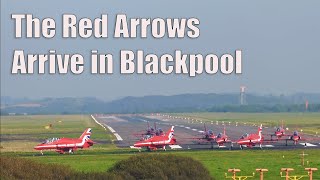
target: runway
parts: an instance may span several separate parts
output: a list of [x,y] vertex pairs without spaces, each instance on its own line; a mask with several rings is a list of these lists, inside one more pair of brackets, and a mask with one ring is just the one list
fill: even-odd
[[[216,143],[211,143],[207,141],[197,139],[201,138],[204,130],[204,122],[187,120],[182,118],[170,119],[163,116],[155,115],[95,115],[94,117],[98,123],[107,128],[115,135],[115,144],[119,147],[124,148],[128,148],[141,138],[140,134],[145,132],[148,126],[148,121],[151,127],[155,125],[163,130],[163,132],[167,132],[171,126],[175,126],[174,136],[177,140],[176,145],[169,147],[169,149],[192,150],[206,150],[210,149],[235,150],[239,150],[240,146],[235,143],[225,143],[223,147],[219,147]],[[226,130],[226,134],[230,140],[234,142],[240,138],[245,133],[251,134],[252,133],[257,133],[259,125],[254,125],[224,122],[206,122],[207,130],[213,130],[214,134],[223,133],[224,126]],[[270,142],[267,141],[262,144],[262,149],[292,149],[315,148],[320,148],[320,138],[318,137],[303,134],[302,138],[308,140],[306,141],[300,140],[295,146],[292,141],[288,139],[287,146],[285,140],[274,141]],[[270,140],[272,135],[275,131],[274,127],[263,127],[262,133],[265,140]],[[287,131],[285,135],[291,135],[292,131]],[[252,149],[260,149],[259,145],[258,145]],[[274,136],[273,139],[277,139]],[[286,137],[283,137],[284,140]]]

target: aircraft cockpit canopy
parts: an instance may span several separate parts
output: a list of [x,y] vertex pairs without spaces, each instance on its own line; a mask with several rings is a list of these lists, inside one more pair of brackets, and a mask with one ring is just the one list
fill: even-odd
[[275,131],[280,132],[281,131],[280,128],[276,128],[278,129]]
[[298,132],[296,131],[294,131],[293,135],[296,136],[298,136]]
[[52,137],[54,138],[49,138],[44,141],[44,145],[45,144],[51,143],[60,139],[61,138]]
[[153,136],[149,135],[145,135],[143,139],[146,140],[151,138]]
[[213,131],[211,130],[210,130],[207,132],[211,135],[213,135]]
[[222,133],[219,133],[217,136],[217,138],[221,138],[222,137]]
[[244,133],[246,134],[242,135],[241,139],[243,139],[249,136],[249,134],[248,133]]
[[163,134],[163,130],[159,128],[156,132],[156,135],[160,135]]

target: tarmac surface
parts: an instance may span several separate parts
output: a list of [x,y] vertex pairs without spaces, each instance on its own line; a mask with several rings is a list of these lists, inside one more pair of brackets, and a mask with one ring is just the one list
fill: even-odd
[[[94,118],[100,123],[111,131],[115,136],[117,140],[115,142],[118,147],[128,148],[138,141],[143,137],[142,134],[146,132],[149,123],[150,127],[154,127],[155,124],[157,128],[161,128],[165,134],[172,126],[175,126],[174,136],[177,140],[177,144],[168,148],[186,150],[190,149],[195,150],[219,149],[230,150],[239,150],[240,146],[235,143],[243,134],[248,133],[248,134],[257,133],[259,125],[253,125],[241,123],[232,123],[220,121],[218,122],[206,122],[206,128],[213,131],[215,135],[222,132],[225,126],[226,134],[233,143],[229,142],[220,147],[214,142],[209,142],[202,139],[204,130],[204,122],[193,120],[187,120],[182,118],[174,119],[169,119],[166,117],[158,115],[95,115]],[[281,140],[275,141],[276,137],[273,137],[274,141],[271,141],[271,136],[275,131],[275,127],[263,127],[262,133],[264,138],[264,141],[262,145],[262,149],[292,149],[315,148],[320,148],[320,137],[311,135],[301,134],[302,139],[295,146],[292,140],[288,140],[286,146],[286,140],[289,136],[284,136]],[[293,131],[286,131],[286,135],[291,135]],[[260,149],[259,145],[254,147],[254,149]]]

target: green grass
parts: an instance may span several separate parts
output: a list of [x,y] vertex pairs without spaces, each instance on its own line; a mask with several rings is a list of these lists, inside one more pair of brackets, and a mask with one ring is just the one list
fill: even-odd
[[223,121],[227,123],[229,122],[233,123],[237,122],[241,123],[256,124],[262,123],[264,125],[272,127],[280,126],[283,119],[284,123],[284,126],[292,130],[303,130],[303,132],[311,134],[320,134],[320,113],[173,113],[172,116],[187,117],[201,121],[208,122],[214,121],[214,123],[217,121],[221,122]]
[[[301,159],[299,155],[303,150],[254,150],[232,151],[189,151],[172,151],[164,152],[160,151],[156,152],[143,152],[145,153],[174,154],[180,156],[184,156],[191,157],[201,162],[210,172],[210,174],[218,179],[224,179],[224,173],[230,168],[237,168],[241,169],[241,173],[238,175],[252,175],[256,168],[266,168],[270,170],[266,175],[266,179],[280,179],[279,175],[280,173],[280,168],[293,168],[296,170],[291,174],[296,174],[303,175],[307,173],[303,170],[306,167],[320,167],[320,150],[314,149],[306,149],[304,152],[309,156],[305,156],[305,167],[302,167],[301,164]],[[120,160],[126,159],[139,153],[136,152],[123,150],[114,150],[100,151],[94,150],[92,151],[81,151],[73,155],[60,155],[52,152],[43,156],[34,156],[30,153],[26,153],[14,154],[14,156],[19,156],[44,163],[54,163],[66,165],[77,171],[92,172],[104,172],[111,168],[114,164]],[[320,172],[316,172],[314,178],[315,179],[320,179]]]
[[[108,131],[105,131],[102,127],[98,125],[93,121],[89,115],[37,115],[33,116],[1,116],[1,138],[6,140],[1,141],[1,152],[10,151],[33,151],[33,146],[41,142],[45,139],[53,137],[63,137],[78,138],[83,132],[88,127],[92,128],[92,134],[91,138],[96,141],[102,140],[105,141],[110,141],[116,138]],[[115,146],[111,144],[96,144],[93,148],[115,148]],[[46,130],[45,126],[49,126],[47,125],[52,124],[52,128]]]

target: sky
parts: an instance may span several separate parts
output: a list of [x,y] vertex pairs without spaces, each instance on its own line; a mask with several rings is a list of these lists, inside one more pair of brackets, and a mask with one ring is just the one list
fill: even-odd
[[[33,0],[13,1],[1,1],[1,96],[37,98],[48,97],[94,97],[109,100],[127,96],[168,95],[187,93],[222,93],[239,92],[241,85],[245,85],[249,93],[270,94],[290,94],[300,92],[307,92],[320,93],[320,52],[320,21],[320,1],[294,1],[290,0],[282,1],[255,2],[249,1],[217,1],[209,0],[198,2],[187,0],[168,1],[168,0],[156,2],[144,0],[134,1],[126,0],[109,2],[96,0],[90,1],[67,1],[59,0],[53,1]],[[75,14],[78,18],[85,17],[94,18],[99,17],[103,14],[108,14],[108,21],[109,31],[113,31],[116,14],[126,14],[128,18],[189,18],[194,17],[200,20],[200,37],[193,39],[189,38],[159,39],[151,38],[117,39],[110,36],[106,39],[87,38],[63,39],[61,33],[61,24],[62,14]],[[124,49],[135,50],[141,49],[146,52],[159,54],[172,53],[178,49],[186,53],[199,53],[204,54],[213,53],[219,55],[227,53],[233,54],[236,49],[242,49],[242,75],[224,75],[220,73],[213,75],[203,74],[196,77],[175,74],[167,75],[160,74],[156,75],[137,74],[125,75],[119,73],[119,51]],[[34,74],[24,75],[19,74],[15,75],[11,74],[13,52],[17,49],[22,49],[27,53],[39,53],[44,54],[53,48],[59,53],[82,53],[85,58],[85,72],[80,75],[69,74],[65,75]],[[40,38],[38,39],[14,38],[14,22],[10,15],[17,13],[31,13],[36,17],[41,18],[50,17],[56,19],[57,32],[55,37],[51,39]],[[96,49],[100,52],[110,53],[114,54],[115,71],[113,75],[96,75],[90,74],[89,54],[91,49]]]

